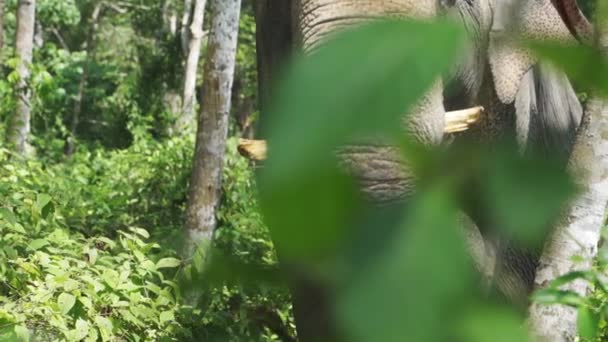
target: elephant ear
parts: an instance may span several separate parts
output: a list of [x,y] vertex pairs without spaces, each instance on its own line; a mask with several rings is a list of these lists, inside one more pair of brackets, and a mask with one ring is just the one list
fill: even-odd
[[490,37],[489,56],[490,66],[498,97],[505,104],[514,103],[522,79],[537,61],[530,53],[520,46],[511,38],[519,36],[527,39],[542,40],[575,41],[574,37],[565,23],[551,0],[494,0],[494,21]]

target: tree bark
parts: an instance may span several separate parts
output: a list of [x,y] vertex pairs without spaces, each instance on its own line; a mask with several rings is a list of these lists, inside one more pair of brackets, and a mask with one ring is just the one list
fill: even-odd
[[[590,100],[584,114],[570,162],[569,168],[582,190],[567,209],[564,217],[557,226],[553,235],[546,245],[538,267],[535,282],[535,288],[543,288],[553,279],[573,271],[590,269],[597,254],[602,227],[604,223],[608,200],[608,103],[596,95]],[[534,334],[542,341],[575,341],[577,334],[577,314],[575,309],[562,305],[547,305],[532,304],[530,311],[530,323]],[[567,290],[575,291],[583,296],[589,295],[589,284],[580,279],[566,286]],[[598,32],[598,44],[604,56],[608,56],[608,30],[603,26]],[[576,262],[572,259],[576,256],[585,262]]]
[[193,254],[197,246],[207,244],[211,241],[216,224],[216,210],[219,204],[222,170],[223,166],[231,101],[231,91],[234,75],[241,0],[211,0],[213,13],[208,48],[208,54],[205,66],[204,90],[203,95],[204,106],[199,116],[192,176],[190,185],[186,227],[188,247],[185,252],[189,255]]
[[82,72],[80,78],[78,92],[74,103],[74,107],[70,124],[70,132],[65,145],[64,152],[67,157],[71,156],[75,151],[75,142],[78,126],[82,112],[85,91],[87,86],[90,69],[90,64],[94,50],[94,44],[95,36],[99,23],[103,2],[99,1],[95,6],[89,20],[89,28],[85,43],[85,49],[86,55]]
[[203,36],[203,28],[206,0],[196,0],[193,12],[192,21],[189,30],[188,51],[185,68],[183,95],[182,110],[180,115],[177,120],[175,127],[175,131],[179,132],[190,126],[194,121],[194,107],[196,99],[195,94],[197,74],[202,40]]
[[34,35],[34,47],[35,49],[39,49],[43,47],[44,43],[44,29],[41,23],[37,18],[35,22]]
[[4,46],[4,24],[5,4],[5,0],[0,0],[0,52],[1,52]]
[[188,54],[188,50],[190,33],[189,30],[189,25],[191,21],[190,19],[193,11],[192,4],[192,0],[184,0],[184,5],[183,14],[181,20],[181,45],[183,53],[186,57]]
[[32,62],[32,58],[35,26],[35,12],[36,4],[35,0],[19,0],[17,14],[16,47],[15,52],[19,61],[17,69],[20,79],[16,86],[15,92],[17,99],[16,110],[11,120],[7,137],[9,143],[16,153],[24,156],[30,148],[28,142],[31,129],[30,118],[31,120],[31,99],[32,91],[29,84],[30,74],[30,66]]
[[177,23],[178,23],[174,0],[165,0],[162,10],[163,22],[163,30],[173,36],[177,35]]

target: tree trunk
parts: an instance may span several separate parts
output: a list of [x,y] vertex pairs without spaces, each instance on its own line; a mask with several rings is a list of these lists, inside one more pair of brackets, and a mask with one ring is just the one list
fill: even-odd
[[188,51],[185,68],[183,95],[182,112],[178,118],[175,127],[175,131],[179,132],[190,126],[194,121],[195,92],[198,66],[200,56],[201,44],[203,36],[203,26],[205,10],[206,0],[196,0],[189,33]]
[[184,8],[182,17],[181,22],[181,45],[183,53],[186,57],[188,54],[188,47],[190,39],[189,25],[191,21],[191,17],[193,9],[192,6],[192,0],[184,0]]
[[[543,288],[553,279],[573,271],[590,269],[597,252],[602,227],[604,223],[608,199],[608,103],[596,96],[588,103],[569,165],[569,169],[583,190],[567,209],[565,216],[558,225],[552,237],[547,243],[540,261],[535,281],[535,288]],[[547,306],[534,303],[530,309],[530,323],[534,333],[540,340],[553,342],[574,341],[577,335],[577,314],[575,309],[562,305]],[[589,294],[589,285],[581,280],[567,285],[567,289],[585,296]],[[600,46],[604,55],[608,57],[608,30],[604,27],[598,31]],[[572,260],[574,256],[582,257],[583,263]]]
[[36,19],[35,23],[34,36],[34,47],[35,49],[39,49],[43,47],[44,43],[44,30],[40,21]]
[[75,142],[78,126],[82,112],[85,91],[87,86],[90,69],[90,65],[94,49],[94,42],[99,22],[101,11],[104,3],[100,1],[95,6],[89,20],[89,28],[85,43],[85,48],[86,56],[79,83],[78,92],[74,103],[74,107],[70,124],[70,132],[65,145],[64,152],[66,156],[71,156],[75,151]]
[[197,245],[204,245],[210,242],[216,225],[216,210],[219,203],[222,172],[225,150],[231,101],[231,91],[234,74],[241,0],[211,0],[213,12],[205,71],[203,99],[204,105],[199,117],[192,176],[190,186],[186,228],[187,230],[188,255],[192,255]]
[[31,115],[31,89],[29,84],[30,74],[30,66],[32,62],[32,56],[34,39],[35,19],[35,10],[36,4],[35,0],[19,0],[17,14],[16,47],[16,56],[19,60],[17,69],[20,79],[16,87],[15,92],[17,99],[16,111],[12,117],[8,133],[8,141],[16,153],[21,155],[25,155],[29,148],[28,141],[31,129],[30,123]]
[[162,10],[163,22],[163,30],[173,36],[177,35],[177,12],[176,12],[174,0],[165,0]]
[[5,0],[0,0],[0,54],[4,46],[4,24],[5,4]]

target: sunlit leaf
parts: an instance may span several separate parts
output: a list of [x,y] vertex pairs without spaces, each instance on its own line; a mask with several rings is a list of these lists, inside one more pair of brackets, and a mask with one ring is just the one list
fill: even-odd
[[37,239],[31,241],[28,246],[30,249],[37,250],[49,245],[50,244],[48,240],[44,239]]
[[158,269],[165,268],[173,268],[177,267],[181,265],[181,260],[174,258],[164,258],[159,260],[156,264],[156,268]]
[[72,308],[76,302],[76,298],[72,294],[66,293],[62,293],[58,296],[57,303],[59,308],[62,313],[65,314],[69,312]]

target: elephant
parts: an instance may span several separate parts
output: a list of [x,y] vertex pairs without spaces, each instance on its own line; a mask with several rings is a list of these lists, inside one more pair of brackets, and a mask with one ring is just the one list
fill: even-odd
[[[294,53],[308,53],[316,48],[335,32],[380,17],[403,18],[431,18],[443,16],[462,22],[471,38],[465,52],[450,75],[438,80],[404,119],[404,129],[423,145],[434,146],[444,143],[444,119],[445,112],[482,105],[485,111],[477,127],[454,139],[467,139],[490,145],[502,138],[515,140],[522,154],[537,152],[560,156],[565,163],[571,151],[582,115],[582,106],[568,78],[548,64],[537,61],[534,56],[511,41],[514,34],[533,39],[551,39],[574,42],[581,17],[574,0],[282,0],[257,0],[256,7],[257,42],[259,85],[262,111],[272,97],[272,88],[286,61]],[[391,146],[358,146],[346,146],[338,153],[343,166],[355,176],[363,192],[373,203],[387,204],[406,200],[415,190],[416,178]],[[492,230],[492,222],[488,222],[479,208],[462,208],[484,234],[487,241],[496,247],[496,260],[493,283],[511,301],[524,306],[532,289],[538,258],[535,251],[521,250],[506,241],[494,242],[487,232]],[[302,341],[341,340],[332,323],[328,298],[331,292],[302,275],[292,288],[298,335]]]

